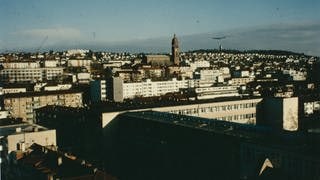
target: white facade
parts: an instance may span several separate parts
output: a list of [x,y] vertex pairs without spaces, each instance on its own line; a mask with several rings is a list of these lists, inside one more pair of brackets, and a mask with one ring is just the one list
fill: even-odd
[[29,62],[3,62],[2,65],[4,69],[15,69],[28,68],[26,69],[31,68],[40,68],[40,66],[39,62],[31,61],[27,61]]
[[198,100],[199,99],[211,99],[221,97],[225,97],[240,96],[239,92],[238,91],[238,86],[221,86],[217,87],[209,87],[195,88],[195,92],[196,92]]
[[174,78],[172,80],[168,81],[152,81],[149,79],[143,82],[126,83],[125,84],[121,78],[114,78],[114,92],[117,92],[117,96],[114,95],[114,101],[119,102],[119,101],[123,101],[125,99],[131,99],[137,97],[148,97],[165,95],[167,93],[178,92],[182,89],[189,88],[191,84],[188,80],[178,80]]
[[[68,62],[68,67],[82,67],[82,66],[86,67],[90,67],[90,66],[92,62],[92,60],[78,59],[69,59]],[[88,70],[90,70],[89,68]]]
[[4,110],[3,109],[2,111],[0,107],[0,119],[3,119],[8,117],[9,116],[9,112]]
[[72,85],[70,84],[56,84],[58,85],[50,86],[45,86],[44,89],[46,91],[54,91],[63,90],[67,90],[71,89]]
[[47,60],[45,61],[44,62],[44,67],[57,67],[57,65],[58,61],[54,60]]
[[190,67],[194,70],[198,68],[206,68],[210,67],[210,62],[209,61],[201,60],[197,60],[199,61],[195,61],[191,63],[189,63]]
[[26,92],[26,88],[20,87],[15,87],[17,88],[11,87],[13,88],[0,87],[0,95],[14,93],[21,93]]
[[48,146],[52,145],[56,146],[56,130],[51,130],[41,126],[34,124],[32,125],[25,123],[21,124],[17,124],[5,126],[1,126],[0,129],[0,135],[4,137],[6,139],[5,144],[1,144],[4,149],[2,149],[8,153],[8,154],[13,151],[25,151],[34,143],[40,144],[40,145],[44,146]]
[[63,73],[63,68],[61,67],[54,67],[52,68],[10,68],[4,69],[0,71],[0,80],[4,81],[13,82],[38,82],[46,80],[52,80],[57,77],[61,76]]

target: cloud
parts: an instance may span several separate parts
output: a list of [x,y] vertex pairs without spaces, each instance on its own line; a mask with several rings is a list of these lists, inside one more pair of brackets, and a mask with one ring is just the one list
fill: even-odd
[[34,29],[30,29],[14,32],[13,35],[20,36],[24,38],[41,38],[48,37],[54,39],[72,39],[81,37],[81,33],[80,30],[74,28],[66,27],[59,27],[57,28],[44,28]]
[[248,49],[268,49],[287,50],[315,55],[320,56],[320,23],[301,23],[299,24],[281,24],[261,26],[251,27],[239,29],[232,30],[228,30],[223,32],[217,32],[197,34],[186,36],[181,36],[181,42],[182,46],[185,50],[192,49],[207,49],[218,48],[218,41],[217,41],[210,38],[214,36],[227,35],[227,38],[220,41],[223,47],[229,49],[237,49],[241,50]]

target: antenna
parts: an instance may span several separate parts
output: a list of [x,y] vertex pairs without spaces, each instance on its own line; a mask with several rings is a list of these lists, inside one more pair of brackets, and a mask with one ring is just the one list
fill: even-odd
[[215,37],[211,37],[211,39],[217,40],[218,44],[219,51],[223,50],[222,49],[221,40],[225,39],[228,37],[226,36],[217,36]]

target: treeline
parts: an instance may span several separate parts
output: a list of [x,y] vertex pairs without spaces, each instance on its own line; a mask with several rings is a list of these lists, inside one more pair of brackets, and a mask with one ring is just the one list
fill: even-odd
[[245,50],[243,51],[231,49],[225,49],[221,50],[215,49],[198,49],[200,50],[187,51],[190,53],[223,53],[236,54],[251,53],[255,53],[267,55],[297,55],[302,56],[305,54],[301,53],[298,53],[289,51],[281,50]]

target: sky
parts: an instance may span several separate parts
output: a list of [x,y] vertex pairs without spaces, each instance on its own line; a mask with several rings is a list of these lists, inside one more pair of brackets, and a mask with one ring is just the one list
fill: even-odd
[[[320,40],[318,36],[320,29],[320,0],[314,0],[191,0],[69,0],[0,0],[0,52],[29,50],[34,51],[50,49],[78,48],[99,49],[149,51],[166,51],[170,49],[170,42],[157,44],[159,42],[168,42],[175,32],[181,41],[184,50],[203,48],[213,48],[216,43],[210,40],[210,36],[223,35],[227,34],[231,37],[222,42],[226,48],[245,49],[260,49],[264,48],[273,49],[284,49],[320,55]],[[248,42],[243,39],[250,39]],[[269,39],[274,39],[271,43]]]

